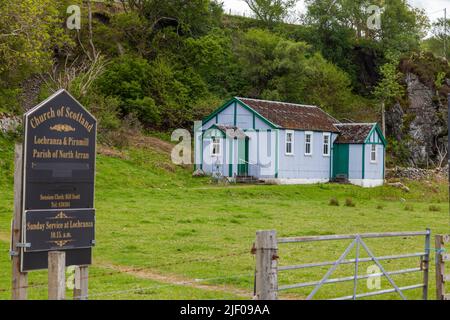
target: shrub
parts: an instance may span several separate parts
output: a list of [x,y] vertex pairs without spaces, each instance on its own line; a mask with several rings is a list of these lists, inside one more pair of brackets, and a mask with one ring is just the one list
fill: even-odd
[[414,207],[410,204],[407,204],[404,209],[406,211],[410,211],[410,212],[414,211]]
[[439,207],[435,205],[430,205],[429,207],[429,211],[436,212],[440,211],[441,210],[440,207]]
[[379,210],[385,209],[384,208],[384,206],[380,204],[379,205],[378,204],[376,208]]
[[353,198],[347,198],[345,201],[345,206],[350,207],[354,207],[356,206],[352,199]]
[[340,205],[338,200],[336,198],[332,198],[331,200],[330,198],[329,205],[332,206],[338,206]]

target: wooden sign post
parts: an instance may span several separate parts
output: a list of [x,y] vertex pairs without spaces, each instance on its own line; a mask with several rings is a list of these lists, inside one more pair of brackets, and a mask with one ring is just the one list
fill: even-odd
[[61,268],[68,266],[80,266],[86,276],[80,276],[79,286],[87,297],[87,267],[92,261],[92,248],[95,243],[95,221],[94,194],[97,122],[94,116],[90,113],[65,90],[60,90],[46,100],[24,114],[24,139],[23,150],[16,149],[15,196],[15,216],[13,222],[11,254],[13,258],[13,299],[26,299],[26,273],[33,270],[49,269],[49,299],[64,299],[61,290]]
[[65,252],[59,251],[53,251],[48,253],[48,300],[65,300],[65,291],[66,287],[65,278]]
[[79,266],[75,268],[75,284],[73,294],[74,300],[87,300],[88,290],[88,266]]
[[21,240],[21,234],[22,202],[23,160],[23,148],[22,144],[16,144],[15,149],[14,172],[14,212],[12,224],[11,237],[12,241],[10,254],[12,259],[12,300],[27,300],[27,295],[28,278],[26,272],[21,272],[20,253],[21,250],[19,245]]

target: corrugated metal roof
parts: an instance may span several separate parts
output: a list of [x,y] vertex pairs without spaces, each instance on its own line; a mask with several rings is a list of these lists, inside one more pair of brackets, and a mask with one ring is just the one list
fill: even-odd
[[366,140],[372,129],[377,123],[347,123],[345,124],[336,124],[336,127],[339,129],[340,133],[338,137],[334,143],[349,144],[363,144]]
[[335,125],[340,122],[334,118],[317,106],[304,105],[281,102],[236,97],[236,98],[254,110],[262,116],[273,123],[285,129],[318,131],[333,132],[340,132]]

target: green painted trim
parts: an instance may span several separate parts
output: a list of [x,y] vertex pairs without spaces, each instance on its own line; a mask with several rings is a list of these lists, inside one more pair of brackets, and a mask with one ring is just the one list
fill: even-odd
[[366,178],[365,177],[365,144],[363,144],[362,147],[362,179]]
[[249,140],[248,136],[245,140],[245,162],[246,160],[248,165],[249,157]]
[[230,151],[229,160],[229,177],[232,177],[233,165],[233,153],[234,139],[226,139],[230,141],[230,146],[229,153]]
[[370,142],[370,138],[374,132],[375,131],[378,133],[380,138],[381,138],[382,142],[382,143],[385,147],[387,146],[387,142],[380,128],[377,123],[374,125],[366,138],[364,143],[369,144],[381,144],[379,143],[372,143]]
[[218,127],[216,124],[213,125],[209,128],[205,130],[203,130],[203,136],[205,132],[211,130],[217,130],[222,133],[222,138],[226,138],[226,132]]
[[253,129],[256,129],[256,116],[254,112],[253,115]]
[[[203,160],[204,152],[204,147],[205,133],[208,131],[213,130],[217,130],[222,133],[222,138],[226,138],[226,134],[220,129],[215,125],[214,125],[209,128],[210,129],[202,130],[201,141],[201,146],[200,165],[200,169],[203,170],[203,166],[204,158]],[[194,169],[196,167],[195,165]]]
[[331,182],[333,174],[332,173],[332,160],[334,149],[334,143],[332,143],[333,139],[333,133],[331,133],[330,138],[330,148],[329,153],[330,151],[329,162],[329,179]]
[[216,119],[216,124],[218,124],[218,115],[217,113],[215,117]]
[[235,103],[234,106],[234,125],[236,128],[237,124],[237,103]]
[[243,107],[254,114],[255,115],[261,120],[268,125],[273,128],[280,128],[280,126],[278,126],[267,119],[250,107],[238,99],[238,98],[235,97],[225,103],[211,114],[203,119],[202,121],[202,125],[203,125],[208,122],[216,116],[217,114],[221,112],[228,107],[234,102],[236,102]]
[[[349,177],[350,155],[350,151],[349,144],[335,144],[333,148],[333,158],[332,171],[333,173],[332,178],[337,178],[335,177],[339,174],[346,174],[348,178]],[[344,167],[343,165],[345,162],[346,166]]]
[[201,147],[200,164],[200,169],[203,170],[203,161],[204,145],[204,131],[201,136]]
[[202,121],[202,125],[203,125],[208,122],[212,119],[219,113],[228,107],[231,103],[235,101],[234,97],[233,99],[232,99],[228,101],[218,108],[212,113],[208,116],[203,119]]
[[276,152],[275,159],[275,178],[278,178],[279,168],[279,134],[279,130],[276,130],[276,144],[275,148]]
[[271,127],[275,129],[280,128],[282,128],[281,127],[275,124],[260,114],[252,108],[240,100],[236,98],[234,99],[243,107],[249,111],[253,113],[264,122]]

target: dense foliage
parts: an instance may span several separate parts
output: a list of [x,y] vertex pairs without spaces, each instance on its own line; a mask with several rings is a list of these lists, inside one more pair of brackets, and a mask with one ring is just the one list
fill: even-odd
[[[36,74],[42,77],[40,94],[36,99],[41,98],[59,86],[68,88],[94,111],[101,120],[101,126],[107,131],[119,127],[120,119],[131,116],[138,119],[146,128],[160,130],[191,126],[193,121],[201,118],[224,101],[235,95],[319,105],[340,119],[364,120],[371,121],[379,120],[379,105],[386,100],[402,99],[403,92],[398,83],[398,62],[425,47],[432,49],[443,37],[438,25],[433,25],[436,37],[423,43],[427,22],[424,13],[410,7],[405,0],[380,1],[308,0],[306,15],[297,18],[298,24],[283,23],[297,1],[291,0],[248,1],[257,19],[252,19],[225,15],[220,2],[205,0],[181,1],[136,0],[119,3],[113,1],[95,2],[78,0],[73,2],[82,6],[82,30],[68,30],[64,24],[68,2],[43,0],[12,0],[0,3],[0,111],[18,113],[23,81]],[[369,22],[379,12],[380,29],[370,28]],[[379,5],[382,11],[367,10],[372,4]],[[19,101],[13,105],[7,101]]]

